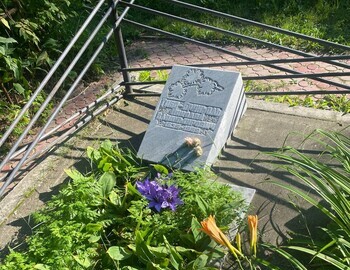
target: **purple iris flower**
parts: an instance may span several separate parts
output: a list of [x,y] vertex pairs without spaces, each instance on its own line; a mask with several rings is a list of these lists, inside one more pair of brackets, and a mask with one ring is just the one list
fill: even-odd
[[151,181],[148,179],[142,182],[136,182],[136,186],[138,190],[149,202],[149,207],[154,209],[158,212],[165,208],[169,208],[173,211],[175,211],[177,206],[183,204],[183,201],[178,197],[179,195],[180,189],[172,185],[168,187],[167,185],[160,185],[155,181]]

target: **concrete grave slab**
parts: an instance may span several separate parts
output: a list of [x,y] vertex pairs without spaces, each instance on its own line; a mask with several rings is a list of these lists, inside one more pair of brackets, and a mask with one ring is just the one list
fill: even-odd
[[[246,109],[246,104],[242,79],[240,73],[210,69],[181,66],[174,66],[164,88],[152,119],[146,132],[138,152],[138,156],[150,162],[162,163],[168,166],[191,171],[196,167],[202,167],[213,163]],[[185,144],[185,138],[200,139],[200,147],[189,146]]]

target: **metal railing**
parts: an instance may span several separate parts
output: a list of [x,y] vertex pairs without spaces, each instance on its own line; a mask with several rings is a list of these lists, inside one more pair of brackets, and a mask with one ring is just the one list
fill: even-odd
[[[350,85],[328,79],[329,77],[344,76],[350,76],[350,66],[340,60],[350,60],[350,55],[318,56],[298,50],[231,31],[183,17],[171,14],[158,10],[136,4],[134,0],[128,2],[120,0],[113,0],[106,9],[104,14],[67,68],[50,91],[46,99],[28,125],[0,163],[0,173],[5,165],[16,157],[20,157],[14,168],[10,171],[5,173],[2,178],[3,183],[0,189],[0,198],[5,193],[8,186],[16,177],[23,165],[39,156],[64,139],[81,127],[99,113],[116,102],[125,95],[133,96],[138,95],[159,95],[159,93],[133,91],[132,86],[141,85],[164,84],[165,81],[138,82],[131,80],[130,72],[138,71],[163,70],[172,69],[171,65],[136,67],[130,67],[128,61],[121,30],[121,23],[125,27],[131,25],[151,32],[178,40],[191,43],[218,51],[218,52],[233,56],[241,60],[235,62],[197,63],[190,66],[205,67],[225,66],[262,65],[286,73],[284,74],[261,76],[243,76],[243,80],[261,80],[284,79],[307,78],[331,85],[339,89],[323,91],[319,90],[260,92],[247,92],[246,95],[288,95],[333,94],[350,94]],[[48,128],[79,84],[90,67],[113,34],[118,50],[120,71],[124,80],[118,84],[86,107],[74,114],[61,124],[47,132]],[[158,28],[127,18],[129,10],[133,10],[162,17],[172,21],[176,21],[253,43],[291,53],[300,57],[285,59],[258,60],[238,52],[232,51],[228,48],[187,37]],[[24,147],[20,146],[43,112],[62,86],[71,71],[95,38],[102,27],[109,23],[111,28],[72,84],[67,92],[57,105],[45,124],[37,134],[32,142]],[[350,51],[350,47],[348,46],[304,35],[261,23],[176,0],[159,0],[167,4],[193,10],[235,22],[265,29],[320,44],[325,46],[342,50],[346,52]],[[61,64],[82,34],[105,5],[106,0],[100,0],[95,7],[32,96],[0,140],[1,148],[17,126],[19,122],[33,104],[38,95],[43,91],[47,84],[53,77]],[[342,72],[316,73],[304,73],[288,68],[280,66],[277,64],[298,63],[303,62],[322,62],[349,70]],[[48,145],[40,152],[30,156],[30,154],[39,142],[58,131],[61,127],[74,119],[78,119],[74,126]],[[108,102],[104,102],[112,93],[115,97]],[[125,87],[125,94],[120,94],[121,85]],[[98,106],[94,112],[91,111]]]
[[[0,163],[0,172],[9,161],[21,155],[15,166],[11,171],[4,174],[1,180],[4,182],[0,189],[0,197],[4,194],[8,186],[14,179],[23,165],[46,151],[61,140],[64,140],[70,134],[82,126],[98,113],[102,111],[107,107],[113,104],[123,96],[117,95],[111,100],[94,112],[87,114],[91,109],[99,104],[107,98],[110,94],[115,93],[120,86],[116,86],[94,102],[76,114],[70,117],[71,120],[79,116],[84,116],[76,124],[43,150],[33,156],[29,156],[38,143],[46,138],[56,131],[60,127],[56,127],[50,131],[46,132],[49,126],[54,120],[68,99],[72,94],[107,42],[111,37],[114,34],[118,48],[124,48],[120,28],[120,24],[122,20],[127,14],[129,7],[124,8],[123,12],[117,18],[117,12],[116,7],[119,1],[120,0],[112,1],[108,8],[72,61],[68,67],[52,89],[46,99],[20,136]],[[64,96],[56,106],[46,123],[37,134],[32,142],[23,148],[19,148],[21,143],[38,120],[41,115],[67,78],[68,76],[84,53],[108,19],[112,21],[110,30],[104,38],[91,57],[85,65]],[[100,0],[66,48],[29,100],[0,140],[0,147],[3,146],[7,139],[15,129],[19,122],[28,110],[33,104],[38,95],[42,92],[49,81],[53,76],[79,38],[99,12],[106,1]],[[125,64],[124,59],[120,58],[120,62]],[[127,76],[123,78],[128,80]],[[133,0],[129,3],[135,2]]]
[[[350,55],[318,56],[298,50],[252,37],[236,33],[232,31],[220,28],[199,22],[146,7],[122,1],[120,3],[124,5],[143,12],[162,17],[219,33],[251,42],[257,44],[302,56],[302,58],[294,59],[277,59],[260,61],[239,53],[230,51],[229,49],[186,37],[141,23],[126,19],[123,21],[131,25],[136,26],[155,33],[163,35],[182,41],[189,42],[224,53],[244,60],[240,62],[227,63],[191,64],[191,66],[204,67],[250,65],[254,65],[259,64],[287,73],[282,75],[256,76],[247,76],[242,78],[245,80],[261,80],[284,79],[307,78],[334,86],[342,89],[332,90],[325,92],[315,90],[305,91],[264,92],[247,92],[246,95],[299,95],[322,94],[350,94],[350,85],[330,80],[326,77],[346,76],[350,75],[350,64],[340,62],[337,60],[350,60]],[[227,19],[233,22],[238,22],[291,36],[321,44],[321,45],[346,51],[350,51],[350,47],[348,46],[301,34],[261,23],[224,13],[176,0],[161,0],[165,2],[218,17]],[[316,61],[324,62],[342,68],[349,69],[349,72],[304,73],[291,69],[275,65],[296,62],[314,62]],[[120,69],[124,72],[129,71],[158,70],[171,69],[171,66],[152,66],[154,67],[128,68]],[[135,82],[125,81],[123,85],[141,85],[164,84],[166,81]]]

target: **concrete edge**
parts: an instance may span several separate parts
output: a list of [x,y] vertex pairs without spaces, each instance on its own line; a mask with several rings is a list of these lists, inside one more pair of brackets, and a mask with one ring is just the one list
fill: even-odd
[[1,199],[0,204],[0,226],[6,223],[6,222],[21,204],[25,201],[27,197],[41,185],[44,180],[44,178],[39,179],[32,176],[45,175],[47,164],[54,163],[55,161],[52,156],[48,155],[48,156],[44,158],[46,160],[44,162],[40,162],[35,168],[27,173],[5,197]]
[[339,123],[350,124],[350,114],[346,114],[339,112],[328,110],[324,110],[320,109],[310,108],[299,106],[292,107],[286,104],[253,99],[251,98],[247,98],[248,109],[258,110],[282,114],[289,115],[297,116],[306,118],[322,120],[327,121],[337,122]]

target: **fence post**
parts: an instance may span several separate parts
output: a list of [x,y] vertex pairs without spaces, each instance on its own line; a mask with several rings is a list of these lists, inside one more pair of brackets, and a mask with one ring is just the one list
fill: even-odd
[[[129,67],[124,44],[123,37],[120,25],[114,29],[114,35],[117,47],[119,58],[120,65],[122,70],[123,79],[125,83],[131,82],[128,70],[124,70],[124,69]],[[112,12],[111,16],[113,24],[113,28],[114,27],[114,23],[117,21],[118,17],[116,6],[116,2],[114,0],[110,0],[113,9]],[[130,95],[133,91],[130,85],[125,85],[126,93]]]

